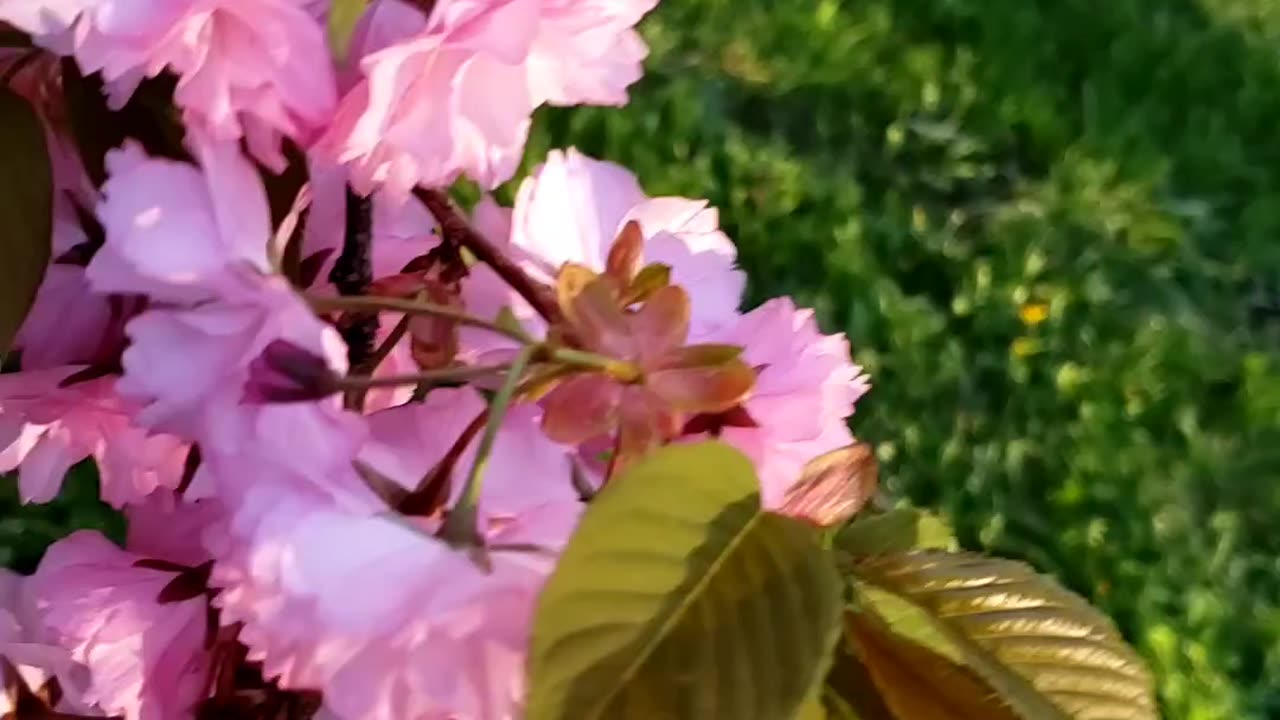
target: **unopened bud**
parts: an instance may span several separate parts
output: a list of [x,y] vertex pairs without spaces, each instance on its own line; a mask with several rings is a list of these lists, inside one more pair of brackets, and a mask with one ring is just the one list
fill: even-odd
[[279,403],[315,401],[338,392],[338,379],[323,357],[291,342],[283,340],[274,340],[249,364],[249,378],[245,386],[245,399],[250,402],[263,403]]

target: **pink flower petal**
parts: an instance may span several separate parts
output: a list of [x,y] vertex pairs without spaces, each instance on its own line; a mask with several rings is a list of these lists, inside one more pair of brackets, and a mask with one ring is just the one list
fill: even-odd
[[183,110],[186,126],[216,140],[237,140],[247,135],[265,163],[278,167],[284,161],[278,150],[281,134],[304,143],[329,119],[337,97],[322,26],[297,0],[214,0],[198,4],[173,0],[139,3],[122,0],[63,0],[35,3],[25,0],[0,0],[0,18],[32,34],[37,44],[64,55],[72,55],[85,73],[101,71],[115,102],[121,105],[144,76],[153,76],[168,68],[179,77],[174,99]]
[[[22,681],[33,691],[39,691],[49,681],[56,678],[62,697],[54,709],[65,713],[96,717],[102,714],[83,699],[89,684],[88,670],[74,661],[68,651],[54,643],[44,630],[30,590],[29,579],[5,569],[0,569],[0,657],[15,666]],[[15,713],[17,708],[12,707],[10,693],[0,693],[0,713]]]
[[869,387],[865,374],[850,360],[848,343],[841,335],[822,336],[810,310],[798,310],[788,297],[771,300],[745,315],[736,323],[714,334],[714,341],[742,346],[745,364],[759,370],[751,395],[743,405],[758,427],[727,427],[720,437],[752,458],[762,483],[762,500],[766,508],[776,507],[800,476],[806,463],[819,455],[847,446],[854,441],[846,423],[856,401]]
[[98,212],[108,239],[87,269],[88,278],[99,293],[141,293],[169,301],[197,301],[217,293],[240,264],[267,271],[266,252],[271,233],[265,197],[260,182],[234,145],[224,144],[206,149],[204,170],[191,164],[147,157],[138,145],[131,143],[107,155],[109,177]]
[[426,26],[409,39],[401,39],[373,14],[402,14],[405,8],[374,9],[363,37],[364,50],[377,49],[362,60],[363,79],[343,98],[333,124],[318,146],[323,154],[350,165],[355,186],[366,194],[380,187],[401,198],[415,185],[443,186],[465,173],[486,187],[493,187],[512,176],[522,153],[532,111],[545,102],[621,104],[626,98],[625,88],[639,78],[645,47],[631,28],[654,3],[650,2],[561,2],[549,0],[451,0],[436,5]]
[[103,377],[61,387],[62,382],[84,368],[76,366],[37,371],[26,371],[0,376],[0,427],[9,429],[0,455],[0,471],[20,468],[19,488],[25,502],[47,502],[55,496],[69,467],[90,456],[98,462],[103,500],[117,507],[143,497],[160,487],[174,488],[180,482],[187,444],[175,437],[151,432],[135,424],[136,406],[117,395],[115,378]]
[[210,666],[205,644],[207,601],[203,595],[177,602],[160,602],[161,593],[174,579],[176,573],[136,566],[139,556],[121,550],[94,531],[78,531],[51,546],[29,583],[45,627],[62,646],[69,648],[73,659],[89,667],[91,682],[84,699],[108,711],[143,720],[163,720],[190,714],[199,698]]

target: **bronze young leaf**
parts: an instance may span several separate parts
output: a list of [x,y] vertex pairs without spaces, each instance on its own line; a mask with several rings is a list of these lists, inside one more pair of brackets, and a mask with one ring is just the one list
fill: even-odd
[[[873,611],[848,611],[845,616],[846,636],[870,677],[877,693],[894,720],[915,720],[920,717],[935,720],[1020,720],[1012,708],[970,670],[910,639],[894,633]],[[861,706],[867,698],[849,698],[855,704]]]
[[864,443],[857,443],[822,455],[810,461],[805,467],[799,480],[789,489],[779,510],[783,514],[810,522],[821,527],[832,527],[842,524],[858,512],[873,497],[878,485],[878,468],[872,449]]
[[861,582],[886,591],[923,609],[973,670],[1023,717],[1048,720],[1079,720],[1103,718],[1154,720],[1159,717],[1154,697],[1151,674],[1136,653],[1127,646],[1112,622],[1081,598],[1022,563],[965,552],[952,553],[928,550],[865,558],[852,565],[853,574]]

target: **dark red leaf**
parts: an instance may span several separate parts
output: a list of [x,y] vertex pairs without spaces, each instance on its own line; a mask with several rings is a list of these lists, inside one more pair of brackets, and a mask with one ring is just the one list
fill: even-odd
[[605,272],[616,280],[620,287],[627,286],[640,269],[643,256],[644,237],[640,224],[633,220],[626,223],[616,238],[607,256]]

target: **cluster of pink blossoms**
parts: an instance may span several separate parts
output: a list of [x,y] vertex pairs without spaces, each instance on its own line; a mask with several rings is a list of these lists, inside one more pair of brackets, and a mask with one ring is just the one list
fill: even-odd
[[[53,261],[17,342],[21,369],[0,376],[0,470],[15,470],[24,501],[49,501],[72,465],[91,457],[99,467],[102,499],[124,511],[129,529],[123,548],[88,530],[54,543],[32,577],[0,576],[0,659],[13,692],[0,699],[0,713],[39,702],[71,716],[161,720],[201,717],[320,717],[350,720],[484,720],[520,717],[525,653],[535,599],[592,492],[654,446],[715,435],[744,452],[757,466],[764,505],[777,508],[809,459],[852,442],[845,422],[867,385],[842,336],[821,335],[810,312],[779,298],[742,313],[744,278],[715,210],[703,201],[647,195],[629,171],[571,150],[554,151],[522,182],[512,209],[484,198],[465,219],[441,191],[462,175],[493,188],[516,172],[533,110],[543,104],[624,104],[647,50],[633,28],[656,0],[374,0],[365,10],[343,60],[335,62],[326,42],[325,0],[0,0],[0,19],[29,34],[41,50],[5,76],[45,119],[55,174]],[[89,182],[68,132],[56,74],[58,54],[100,77],[117,107],[149,76],[172,74],[191,161],[155,157],[131,140],[107,152],[101,186]],[[310,177],[287,216],[274,223],[262,177],[286,166],[286,142],[302,151]],[[496,420],[488,397],[506,385],[513,402]]]

